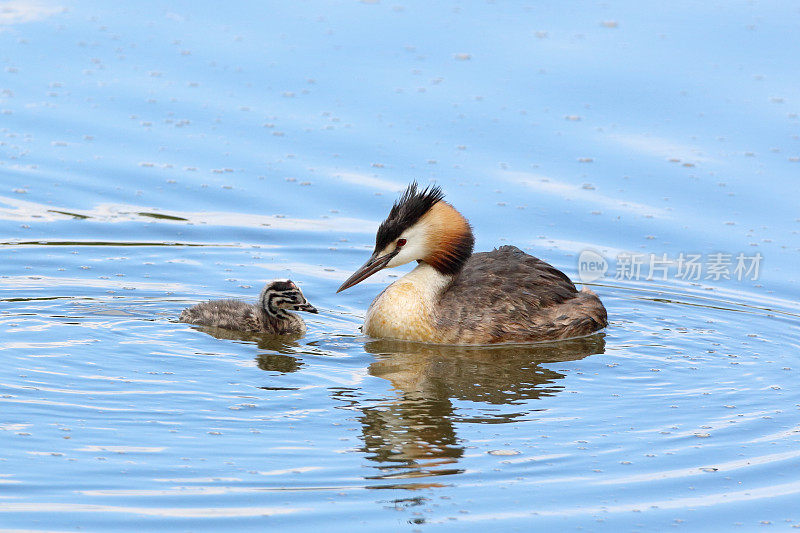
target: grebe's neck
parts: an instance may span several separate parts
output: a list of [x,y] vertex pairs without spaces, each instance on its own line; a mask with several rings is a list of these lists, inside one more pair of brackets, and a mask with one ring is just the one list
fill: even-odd
[[259,308],[262,314],[262,319],[271,325],[275,328],[282,323],[291,321],[293,315],[286,310],[278,307],[275,301],[279,294],[275,292],[265,290],[261,293],[259,304]]
[[435,323],[435,319],[441,294],[453,281],[455,274],[445,274],[422,260],[413,270],[390,285],[372,302],[366,316],[363,331],[370,336],[378,338],[391,338],[423,341],[436,338],[437,333]]
[[423,261],[419,261],[418,265],[410,272],[399,279],[396,283],[400,284],[405,283],[410,283],[416,288],[425,303],[433,303],[444,290],[455,278],[456,274],[445,274],[433,266]]
[[276,309],[267,307],[260,309],[263,323],[267,326],[266,331],[277,334],[296,333],[305,331],[305,323],[298,315],[284,309]]

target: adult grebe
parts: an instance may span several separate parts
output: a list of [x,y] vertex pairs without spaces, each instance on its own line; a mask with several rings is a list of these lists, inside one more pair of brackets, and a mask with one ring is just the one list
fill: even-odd
[[306,327],[303,319],[287,310],[294,310],[318,313],[317,309],[308,303],[301,291],[291,280],[275,280],[266,284],[259,297],[257,306],[236,300],[221,300],[205,302],[183,310],[179,318],[180,321],[198,325],[219,327],[233,330],[266,333],[280,335],[305,333]]
[[567,338],[590,334],[607,326],[607,313],[596,294],[585,287],[580,292],[563,272],[513,246],[503,246],[490,252],[472,254],[474,242],[471,226],[457,210],[443,200],[444,195],[439,187],[434,186],[419,190],[414,181],[393,206],[387,218],[378,229],[374,252],[368,261],[343,283],[337,292],[347,289],[386,267],[395,267],[416,260],[419,266],[390,285],[373,301],[367,312],[363,332],[373,337],[451,344],[519,343]]

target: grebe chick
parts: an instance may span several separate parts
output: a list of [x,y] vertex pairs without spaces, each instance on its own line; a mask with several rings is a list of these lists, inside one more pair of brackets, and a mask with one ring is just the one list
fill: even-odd
[[288,310],[306,311],[312,313],[318,313],[317,309],[308,303],[300,289],[290,280],[274,280],[266,284],[259,297],[257,304],[253,305],[237,300],[218,300],[201,303],[183,310],[179,318],[181,322],[199,325],[220,327],[232,330],[256,332],[280,335],[305,333],[306,329],[305,323],[300,317]]
[[433,186],[419,191],[415,181],[394,204],[388,216],[378,229],[374,252],[367,262],[342,284],[337,292],[341,292],[385,268],[392,268],[415,260],[419,263],[412,271],[393,283],[375,298],[368,309],[362,332],[373,337],[450,344],[520,343],[577,337],[598,331],[607,325],[607,313],[596,294],[585,287],[580,292],[566,275],[552,266],[512,246],[503,246],[492,251],[473,254],[474,237],[469,222],[445,200],[441,188]]

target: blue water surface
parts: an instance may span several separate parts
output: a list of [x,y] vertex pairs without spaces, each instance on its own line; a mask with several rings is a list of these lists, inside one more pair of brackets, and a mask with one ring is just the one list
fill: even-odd
[[[561,531],[744,530],[800,527],[800,292],[798,288],[800,139],[800,10],[794,2],[234,2],[109,2],[0,1],[0,497],[0,531],[264,531]],[[383,272],[341,294],[334,291],[372,252],[375,231],[399,192],[411,181],[439,184],[473,225],[478,251],[513,243],[595,289],[608,309],[611,325],[600,335],[563,342],[500,348],[406,345],[367,338],[358,331],[366,308],[381,288],[411,267]],[[182,308],[214,297],[254,300],[265,280],[290,277],[322,313],[305,316],[309,330],[305,338],[280,340],[201,330],[176,321]],[[586,279],[578,258],[588,250],[605,261],[605,275]],[[699,256],[702,272],[681,273],[678,259]],[[735,272],[739,255],[758,270]]]

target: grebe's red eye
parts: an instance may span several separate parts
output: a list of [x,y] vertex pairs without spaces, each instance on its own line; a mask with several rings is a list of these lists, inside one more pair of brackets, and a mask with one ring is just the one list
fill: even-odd
[[398,246],[396,247],[401,247],[405,245],[407,241],[405,240],[407,239],[399,239],[396,244]]

